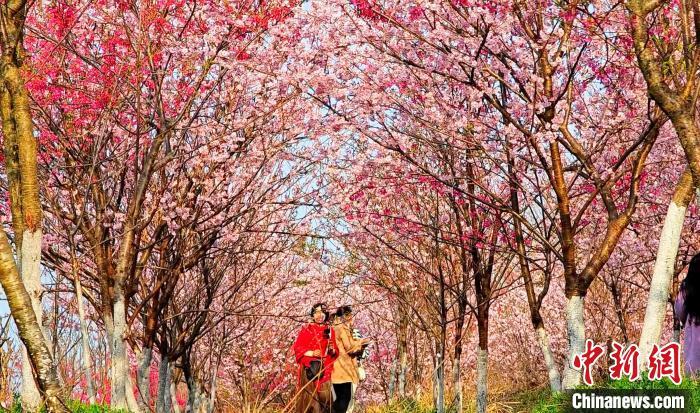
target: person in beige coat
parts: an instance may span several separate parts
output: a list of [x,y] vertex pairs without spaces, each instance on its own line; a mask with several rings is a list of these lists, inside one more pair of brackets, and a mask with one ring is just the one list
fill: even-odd
[[351,402],[354,397],[354,389],[359,383],[360,379],[358,374],[356,357],[361,354],[364,348],[370,343],[370,339],[365,338],[360,340],[354,338],[352,334],[352,324],[353,316],[351,306],[341,306],[336,313],[336,319],[334,327],[337,346],[339,351],[337,361],[336,359],[331,378],[335,395],[332,411],[334,413],[346,413]]

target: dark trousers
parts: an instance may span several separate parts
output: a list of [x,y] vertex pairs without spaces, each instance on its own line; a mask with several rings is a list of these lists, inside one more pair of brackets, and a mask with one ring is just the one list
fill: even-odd
[[352,395],[352,385],[351,381],[346,383],[334,383],[333,387],[336,397],[333,403],[332,410],[333,413],[346,413],[348,407],[350,403]]

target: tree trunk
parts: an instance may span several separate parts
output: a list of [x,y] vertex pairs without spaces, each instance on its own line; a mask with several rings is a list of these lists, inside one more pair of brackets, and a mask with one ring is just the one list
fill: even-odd
[[21,369],[22,373],[21,396],[21,403],[24,409],[29,412],[38,412],[42,403],[41,395],[36,384],[30,359],[26,348],[23,345],[21,353],[22,359]]
[[9,307],[18,329],[20,337],[26,348],[32,362],[40,388],[44,395],[48,412],[68,412],[60,400],[61,391],[53,361],[44,336],[33,309],[31,299],[24,286],[17,270],[10,245],[4,230],[0,229],[0,283],[6,295]]
[[127,409],[126,390],[126,377],[128,373],[125,339],[126,327],[126,313],[124,292],[122,283],[115,283],[114,290],[114,309],[113,313],[114,319],[114,326],[111,345],[112,349],[111,378],[111,383],[112,387],[111,394],[111,407],[114,409]]
[[96,400],[92,376],[92,367],[91,352],[89,344],[89,340],[87,324],[85,318],[83,303],[82,287],[77,272],[77,262],[74,261],[74,284],[76,292],[76,296],[79,318],[81,335],[82,357],[82,362],[90,404],[95,404]]
[[406,398],[406,378],[408,363],[408,359],[407,355],[408,351],[407,332],[408,334],[408,316],[405,308],[399,305],[399,330],[397,348],[398,365],[397,386],[398,394],[399,398]]
[[629,343],[629,339],[627,331],[626,322],[624,316],[624,311],[622,307],[622,303],[621,296],[620,292],[618,288],[617,282],[614,277],[611,281],[610,287],[613,298],[614,305],[616,314],[618,321],[619,326],[621,330],[625,344]]
[[218,376],[217,371],[214,371],[214,374],[212,375],[209,401],[207,409],[207,413],[213,413],[214,411],[216,399],[216,395],[217,387]]
[[[12,256],[12,250],[4,230],[0,230],[0,282],[6,294],[9,306],[37,378],[39,391],[43,393],[48,412],[63,412],[67,410],[60,400],[60,387],[55,367],[42,330],[41,322],[36,313],[41,311],[40,297],[41,293],[40,273],[42,213],[39,195],[37,141],[34,131],[29,97],[24,78],[21,73],[23,66],[22,57],[26,56],[23,41],[23,33],[28,6],[25,1],[12,2],[11,8],[6,3],[0,12],[3,27],[0,34],[2,53],[0,88],[0,106],[5,152],[5,173],[7,178],[12,219],[20,269]],[[33,379],[27,381],[25,387],[31,386]]]
[[413,344],[412,349],[412,370],[413,382],[416,387],[413,394],[416,399],[419,399],[419,395],[421,394],[423,389],[422,382],[423,372],[422,363],[418,363],[422,358],[419,352],[418,345],[417,334],[414,334],[414,338],[412,341]]
[[171,370],[168,357],[166,356],[162,356],[159,368],[158,386],[158,390],[156,408],[156,413],[170,413],[170,403],[171,399],[170,392],[170,381]]
[[196,412],[199,402],[198,387],[193,377],[186,374],[186,382],[188,389],[188,396],[187,407],[186,411],[189,413]]
[[561,380],[559,370],[556,364],[551,348],[551,344],[545,328],[542,326],[537,329],[538,341],[545,360],[545,365],[547,369],[550,386],[550,390],[555,393],[561,391]]
[[171,401],[173,408],[173,412],[176,413],[181,413],[180,406],[178,402],[177,395],[177,387],[175,382],[171,382],[170,387],[170,391]]
[[[448,309],[446,299],[446,283],[440,260],[439,250],[437,249],[436,258],[438,261],[438,271],[440,275],[440,293],[439,297],[440,313],[440,331],[439,340],[437,344],[436,365],[437,396],[436,401],[436,413],[443,413],[445,404],[445,350],[447,338]],[[435,245],[438,246],[437,236],[437,232]]]
[[567,298],[566,314],[567,322],[567,333],[569,340],[569,352],[563,380],[562,387],[567,390],[574,388],[581,384],[581,372],[573,367],[572,363],[575,356],[584,352],[585,348],[584,300],[584,297],[576,295]]
[[455,356],[453,363],[453,383],[455,395],[455,407],[458,413],[463,411],[463,396],[461,374],[461,357]]
[[683,224],[687,208],[692,198],[693,190],[693,182],[690,170],[686,168],[678,183],[672,199],[669,205],[662,229],[657,252],[640,340],[640,367],[646,369],[646,363],[641,361],[647,359],[652,347],[659,342],[667,307],[670,287],[674,272]]
[[[664,2],[642,1],[628,1],[627,5],[632,14],[630,18],[632,37],[638,64],[647,84],[648,94],[668,117],[671,121],[677,136],[686,156],[689,168],[695,182],[700,182],[700,131],[696,123],[696,99],[690,98],[685,94],[695,86],[691,82],[685,87],[675,91],[667,85],[663,71],[665,66],[661,57],[657,56],[653,49],[655,44],[649,38],[649,28],[647,24],[647,16],[661,6]],[[688,75],[692,77],[687,81],[694,82],[694,73]]]
[[436,364],[434,374],[434,381],[435,405],[436,413],[443,413],[444,411],[444,362],[442,352],[443,351],[439,349],[436,353]]
[[536,295],[528,260],[522,224],[518,216],[521,212],[518,193],[520,187],[516,179],[515,159],[511,156],[510,147],[506,144],[506,154],[507,152],[510,195],[511,207],[513,211],[513,218],[515,237],[518,255],[518,261],[523,279],[529,306],[532,324],[538,336],[538,342],[543,355],[548,373],[550,388],[552,392],[556,393],[561,391],[561,380],[560,375],[552,354],[550,342],[546,332],[540,310],[543,298],[548,290],[551,275],[546,273],[544,286],[540,294]]
[[407,352],[404,350],[400,356],[399,362],[398,381],[398,393],[399,397],[404,398],[407,396],[406,391],[406,381],[407,375],[408,361]]
[[477,381],[476,386],[477,390],[476,401],[476,413],[485,413],[487,408],[487,398],[488,392],[487,388],[488,380],[488,349],[482,349],[480,345],[477,354]]
[[[398,353],[396,358],[393,361],[389,372],[390,376],[388,386],[388,396],[389,400],[393,400],[394,396],[396,384],[396,376],[398,365]],[[398,352],[398,348],[397,351]]]
[[[13,228],[15,232],[15,237],[14,241],[17,255],[17,268],[21,274],[22,254],[22,238],[24,231],[24,227],[22,207],[21,178],[19,163],[19,151],[12,109],[12,98],[7,88],[2,88],[2,113],[4,141],[5,169],[8,182],[8,189],[10,200],[10,207],[12,214]],[[25,346],[21,348],[21,367],[22,377],[21,398],[23,406],[28,410],[36,411],[41,404],[40,395],[35,382],[30,359]]]
[[143,410],[148,411],[149,407],[142,407],[134,394],[134,383],[131,376],[127,354],[127,343],[124,338],[126,333],[126,305],[123,290],[115,288],[113,299],[113,318],[108,314],[103,314],[102,317],[105,324],[106,333],[112,355],[111,361],[108,374],[111,380],[112,387],[111,394],[111,407],[115,409],[128,409],[133,413],[139,413]]
[[461,357],[463,350],[463,346],[462,342],[463,338],[463,332],[466,313],[466,305],[460,304],[458,312],[457,323],[455,327],[454,352],[453,357],[453,375],[454,401],[455,406],[458,412],[463,412],[463,390],[461,374]]
[[434,360],[433,361],[433,368],[431,376],[432,398],[434,410],[437,410],[438,390],[438,385],[437,368],[439,359],[436,353]]
[[[41,244],[42,232],[40,228],[35,231],[31,231],[25,230],[22,237],[21,252],[21,262],[20,269],[22,280],[31,299],[31,304],[38,323],[43,333],[43,309],[41,300],[43,291],[40,275],[41,271],[40,265],[41,257]],[[23,351],[22,369],[23,373],[22,403],[25,408],[32,411],[38,411],[42,402],[40,393],[33,376],[31,364],[27,355],[26,351]],[[46,340],[46,333],[41,336]]]
[[137,384],[139,392],[139,398],[140,402],[143,407],[143,410],[148,411],[150,404],[150,388],[149,384],[152,356],[152,348],[144,347],[139,355],[139,364],[137,372]]
[[128,408],[131,413],[141,413],[141,407],[138,402],[134,394],[134,389],[135,387],[131,375],[127,366],[127,375],[125,379],[126,386],[125,389],[125,394]]
[[186,412],[191,413],[198,412],[201,400],[200,395],[200,387],[193,375],[192,372],[188,354],[184,354],[182,361],[182,370],[188,390],[188,396]]
[[485,413],[487,408],[488,400],[488,338],[489,324],[488,315],[489,313],[487,305],[482,300],[482,304],[477,313],[478,346],[477,353],[477,360],[476,401],[476,413]]

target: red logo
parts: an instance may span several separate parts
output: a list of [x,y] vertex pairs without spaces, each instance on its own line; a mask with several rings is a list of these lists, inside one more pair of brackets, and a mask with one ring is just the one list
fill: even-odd
[[593,383],[591,369],[593,365],[600,357],[604,353],[604,349],[602,346],[594,344],[592,340],[588,339],[586,342],[586,351],[580,355],[576,355],[573,360],[573,367],[576,369],[582,370],[584,383],[591,386]]
[[613,363],[609,368],[610,378],[614,380],[620,380],[623,375],[628,376],[631,381],[637,380],[640,376],[638,363],[639,357],[639,351],[636,344],[632,344],[626,349],[620,344],[613,341],[612,345],[613,351],[609,357],[613,359]]
[[659,380],[666,376],[675,384],[681,384],[680,367],[680,344],[672,342],[660,348],[654,343],[648,361],[649,368],[648,377],[651,380]]
[[[648,358],[648,380],[660,380],[667,376],[676,386],[682,382],[680,371],[680,344],[673,342],[660,347],[654,344]],[[635,343],[626,347],[618,342],[612,341],[612,350],[608,356],[613,360],[609,370],[610,379],[619,380],[625,375],[632,381],[640,379],[639,362],[639,348]],[[574,368],[582,371],[584,384],[593,385],[592,374],[592,367],[605,351],[603,346],[594,344],[589,338],[586,342],[586,350],[582,353],[575,356],[572,362]]]

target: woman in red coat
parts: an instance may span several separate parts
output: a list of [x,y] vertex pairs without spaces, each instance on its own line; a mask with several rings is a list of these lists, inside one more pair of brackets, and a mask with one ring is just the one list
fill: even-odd
[[330,381],[334,363],[338,354],[338,350],[333,329],[327,322],[329,314],[325,303],[316,303],[311,310],[312,322],[304,325],[298,335],[293,347],[296,360],[299,365],[299,391],[297,395],[297,413],[330,413],[332,401]]

